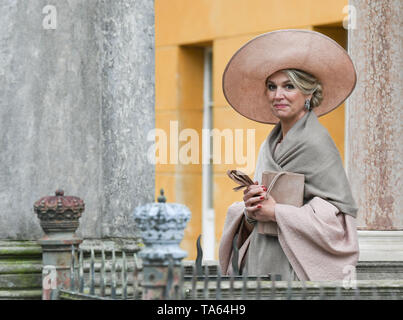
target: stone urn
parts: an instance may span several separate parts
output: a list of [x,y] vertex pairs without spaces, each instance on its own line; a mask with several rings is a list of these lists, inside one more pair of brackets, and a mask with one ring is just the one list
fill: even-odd
[[79,220],[85,208],[84,200],[74,196],[64,196],[64,190],[57,190],[54,196],[49,196],[43,197],[34,203],[34,211],[37,215],[40,221],[40,225],[46,234],[59,233],[75,233],[79,225]]

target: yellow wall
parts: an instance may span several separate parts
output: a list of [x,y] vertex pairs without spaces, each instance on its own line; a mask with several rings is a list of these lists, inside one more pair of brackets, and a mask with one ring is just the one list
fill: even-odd
[[[341,27],[344,16],[343,7],[348,4],[348,0],[308,0],[302,1],[260,0],[155,0],[156,54],[156,127],[166,131],[169,143],[170,121],[178,121],[179,131],[186,128],[195,129],[199,134],[199,164],[156,164],[156,198],[160,188],[164,188],[168,202],[177,202],[187,205],[192,213],[192,218],[185,231],[185,237],[181,245],[189,254],[188,259],[195,259],[195,242],[201,231],[202,199],[201,134],[203,115],[203,47],[213,47],[213,128],[222,129],[244,129],[246,139],[246,129],[255,129],[255,160],[261,143],[271,130],[272,126],[251,121],[241,116],[230,107],[223,96],[221,85],[222,74],[227,63],[236,50],[246,42],[259,34],[279,29],[298,28],[314,30],[326,34],[346,48],[347,32]],[[242,192],[232,192],[233,184],[226,175],[226,170],[234,169],[234,165],[216,164],[213,169],[216,246],[217,251],[227,208],[231,203],[242,200]],[[321,123],[327,127],[341,154],[344,158],[344,105],[332,112],[320,118]],[[190,141],[179,142],[179,148]],[[246,142],[243,149],[246,154]]]

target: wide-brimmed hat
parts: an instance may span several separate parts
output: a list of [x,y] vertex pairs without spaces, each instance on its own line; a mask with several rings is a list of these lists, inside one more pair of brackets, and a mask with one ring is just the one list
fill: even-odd
[[298,69],[309,73],[317,78],[322,85],[323,97],[321,104],[313,109],[317,116],[321,116],[330,112],[344,102],[354,89],[356,82],[356,74],[353,63],[345,50],[333,40],[323,34],[313,31],[288,29],[290,30],[280,30],[263,34],[251,40],[241,47],[233,56],[227,65],[223,75],[223,88],[224,96],[232,107],[238,112],[249,119],[264,123],[276,123],[280,120],[272,114],[266,94],[266,79],[275,72],[285,69]]

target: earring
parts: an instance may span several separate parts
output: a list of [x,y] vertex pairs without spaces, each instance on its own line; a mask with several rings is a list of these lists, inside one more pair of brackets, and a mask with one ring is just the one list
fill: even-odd
[[305,102],[304,106],[309,112],[311,108],[310,103],[310,99],[306,99]]

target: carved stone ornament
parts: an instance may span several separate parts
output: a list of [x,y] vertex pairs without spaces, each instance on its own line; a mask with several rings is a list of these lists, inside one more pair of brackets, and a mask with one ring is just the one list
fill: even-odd
[[146,247],[140,251],[140,256],[145,263],[158,264],[167,265],[171,257],[173,260],[174,264],[179,264],[182,259],[187,256],[187,252],[178,247],[184,236],[184,230],[191,216],[191,212],[185,205],[174,203],[165,203],[166,199],[163,195],[163,190],[161,190],[161,195],[158,199],[158,203],[150,203],[136,208],[134,214],[134,219],[138,228],[141,232],[142,239]]
[[47,196],[40,199],[34,203],[34,211],[40,220],[40,224],[45,233],[66,232],[75,232],[79,225],[79,219],[85,208],[84,200],[74,196],[64,196],[64,190],[57,190],[54,196]]

